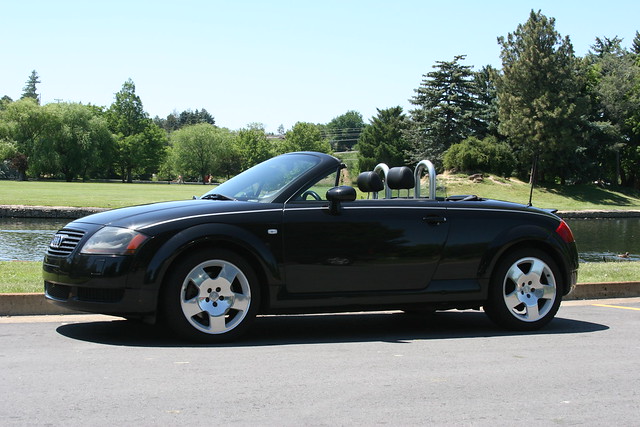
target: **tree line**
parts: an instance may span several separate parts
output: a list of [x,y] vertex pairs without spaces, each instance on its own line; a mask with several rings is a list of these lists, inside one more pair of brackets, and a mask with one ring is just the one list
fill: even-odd
[[555,30],[555,20],[532,10],[527,21],[505,37],[497,37],[501,50],[502,69],[484,66],[477,72],[464,63],[465,55],[457,55],[450,61],[438,61],[424,77],[410,101],[414,107],[406,115],[399,106],[379,111],[363,132],[358,144],[361,169],[371,169],[379,160],[393,166],[428,158],[440,168],[469,172],[488,172],[534,179],[548,183],[572,183],[595,182],[621,185],[640,189],[640,35],[637,30],[630,49],[623,48],[621,38],[598,37],[585,57],[576,57],[569,36],[563,37]]
[[620,38],[597,37],[585,57],[576,57],[569,36],[562,37],[555,29],[555,20],[532,10],[527,21],[508,34],[497,39],[501,52],[502,69],[486,66],[476,71],[465,63],[466,55],[457,55],[450,61],[437,61],[408,99],[413,107],[406,114],[400,106],[377,110],[377,114],[365,124],[361,114],[351,110],[324,124],[299,122],[286,132],[281,125],[276,134],[268,134],[260,123],[234,131],[216,125],[214,117],[205,110],[175,112],[164,118],[149,118],[131,80],[125,82],[109,108],[68,102],[40,105],[36,85],[41,82],[35,70],[28,78],[21,99],[14,101],[5,95],[0,101],[0,159],[4,159],[0,175],[15,172],[21,179],[49,177],[66,179],[119,178],[129,182],[157,175],[160,179],[184,178],[205,181],[210,176],[225,178],[282,152],[306,150],[327,152],[357,150],[359,170],[371,170],[379,161],[394,166],[430,159],[438,168],[469,172],[487,172],[562,183],[598,182],[640,188],[640,35],[637,31],[630,48],[624,48]]

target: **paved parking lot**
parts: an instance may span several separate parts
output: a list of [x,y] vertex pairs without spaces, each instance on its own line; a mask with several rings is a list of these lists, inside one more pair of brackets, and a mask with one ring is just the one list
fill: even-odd
[[244,341],[222,346],[199,346],[173,340],[152,327],[107,316],[21,316],[0,318],[0,391],[3,397],[0,413],[2,425],[166,425],[170,424],[311,425],[435,424],[476,425],[550,424],[635,425],[638,421],[640,398],[637,385],[640,377],[640,298],[564,302],[557,318],[543,331],[525,334],[500,331],[480,312],[445,312],[424,318],[393,312],[361,314],[261,317]]

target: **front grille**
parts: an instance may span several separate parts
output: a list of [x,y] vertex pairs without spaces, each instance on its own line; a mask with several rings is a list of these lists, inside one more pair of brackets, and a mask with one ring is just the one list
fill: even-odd
[[54,299],[63,300],[68,300],[71,288],[70,286],[54,284],[49,282],[45,282],[45,293],[49,296]]
[[77,287],[77,299],[81,301],[93,302],[108,303],[114,303],[119,301],[123,298],[124,294],[124,289],[93,288],[81,287]]
[[52,240],[47,250],[47,255],[54,256],[67,256],[73,252],[84,235],[84,231],[69,229],[63,229],[58,231]]

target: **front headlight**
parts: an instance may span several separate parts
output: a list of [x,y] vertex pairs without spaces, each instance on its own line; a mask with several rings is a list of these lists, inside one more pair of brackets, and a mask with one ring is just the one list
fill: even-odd
[[86,254],[115,255],[129,255],[134,254],[137,250],[148,238],[148,236],[129,229],[114,227],[104,227],[88,239],[81,249],[81,253]]

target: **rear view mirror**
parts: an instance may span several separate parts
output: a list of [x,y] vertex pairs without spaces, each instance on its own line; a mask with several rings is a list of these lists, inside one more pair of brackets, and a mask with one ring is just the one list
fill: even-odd
[[340,202],[344,202],[353,201],[356,199],[356,192],[354,188],[350,186],[337,186],[339,187],[334,187],[328,190],[326,194],[326,198],[330,202],[329,206],[331,214],[336,215],[339,213]]

